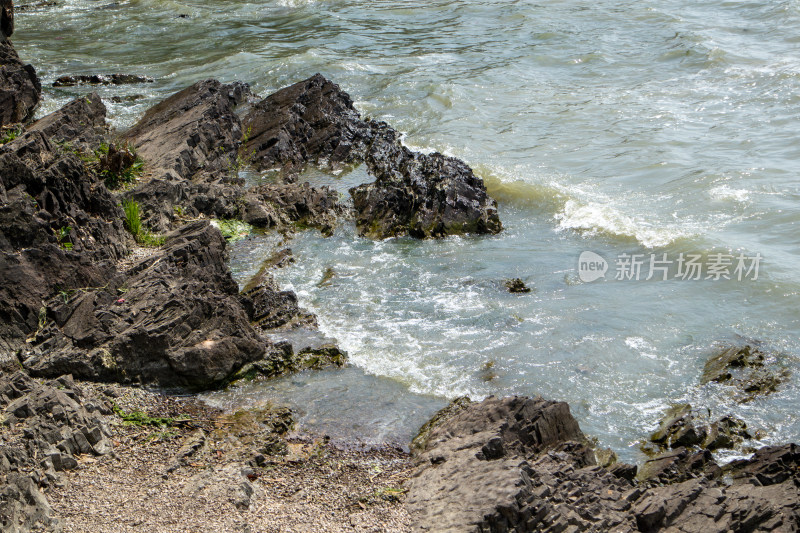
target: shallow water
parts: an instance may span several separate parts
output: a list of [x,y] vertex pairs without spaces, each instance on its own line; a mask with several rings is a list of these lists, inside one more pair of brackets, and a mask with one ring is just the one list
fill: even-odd
[[[374,436],[408,434],[419,420],[402,416],[413,392],[437,396],[428,409],[453,396],[524,393],[569,401],[583,429],[631,460],[637,454],[635,445],[671,402],[688,401],[721,415],[731,412],[769,433],[768,442],[795,440],[800,432],[797,357],[800,353],[799,256],[800,146],[795,140],[800,108],[800,50],[794,29],[800,21],[800,4],[794,1],[693,3],[682,0],[632,2],[416,1],[284,0],[276,2],[63,0],[57,5],[18,12],[15,42],[22,57],[36,65],[47,87],[58,75],[121,72],[154,76],[153,84],[100,88],[103,97],[142,95],[138,100],[109,105],[114,125],[128,127],[155,101],[203,77],[246,81],[262,95],[319,71],[347,89],[364,115],[386,120],[405,133],[405,142],[416,149],[437,150],[463,158],[482,176],[497,199],[506,231],[497,236],[454,238],[433,242],[398,239],[377,243],[357,238],[348,222],[329,240],[307,231],[290,244],[299,261],[277,275],[319,318],[323,333],[338,339],[359,370],[342,374],[351,385],[330,391],[329,398],[361,405],[375,397],[396,398],[382,406],[386,427],[367,425]],[[717,344],[755,340],[778,352],[796,374],[779,393],[743,406],[735,404],[725,386],[697,387],[704,360]],[[701,255],[706,264],[715,253],[762,255],[758,280],[614,281],[614,261],[620,254]],[[231,266],[242,283],[276,244],[272,237],[255,237],[236,245]],[[605,278],[586,284],[578,279],[578,256],[590,249],[611,263]],[[345,188],[369,180],[361,168],[339,177],[310,172],[307,179]],[[52,110],[88,88],[49,89],[40,113]],[[528,295],[508,295],[501,282],[519,276],[535,289]],[[264,388],[263,394],[290,397],[291,380]],[[309,425],[322,403],[298,392],[309,404]],[[317,286],[327,267],[337,272],[331,284]]]

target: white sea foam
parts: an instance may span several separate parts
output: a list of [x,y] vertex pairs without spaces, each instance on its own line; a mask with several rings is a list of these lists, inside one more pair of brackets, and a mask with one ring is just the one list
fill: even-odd
[[569,199],[564,205],[563,210],[555,215],[559,228],[563,230],[578,230],[588,235],[605,234],[618,237],[634,239],[644,246],[650,248],[665,246],[681,238],[691,236],[693,232],[672,224],[655,224],[639,216],[627,215],[608,203],[594,202],[584,202],[574,199]]

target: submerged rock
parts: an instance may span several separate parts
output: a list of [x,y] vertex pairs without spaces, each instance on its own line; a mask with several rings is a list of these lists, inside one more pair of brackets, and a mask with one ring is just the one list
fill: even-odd
[[795,530],[800,522],[800,456],[795,445],[760,450],[751,460],[735,462],[726,469],[733,483],[727,486],[720,478],[722,471],[707,451],[692,453],[683,447],[646,463],[640,476],[648,482],[638,485],[632,480],[637,467],[620,463],[607,468],[596,465],[594,455],[566,404],[536,399],[514,397],[502,399],[492,398],[468,406],[428,428],[428,437],[423,445],[415,448],[416,469],[408,485],[407,505],[415,530],[444,532],[567,531],[754,531]]
[[769,357],[761,351],[747,345],[742,347],[731,347],[718,354],[713,356],[706,362],[701,379],[701,383],[718,382],[735,387],[738,391],[736,400],[742,404],[777,391],[778,387],[789,379],[790,374],[789,370],[778,365],[774,357]]
[[[39,102],[41,93],[41,85],[34,68],[30,65],[23,64],[10,42],[0,37],[0,126],[22,122],[26,121],[31,118]],[[5,6],[1,9],[5,16],[9,9]],[[13,23],[13,6],[10,12],[12,16],[11,20]],[[9,24],[7,17],[5,23]]]
[[505,282],[505,286],[510,293],[528,293],[532,290],[519,278],[514,278]]
[[144,76],[125,74],[113,74],[109,75],[66,75],[58,78],[52,83],[53,87],[67,87],[79,85],[115,85],[145,83],[151,83],[155,80],[149,76]]

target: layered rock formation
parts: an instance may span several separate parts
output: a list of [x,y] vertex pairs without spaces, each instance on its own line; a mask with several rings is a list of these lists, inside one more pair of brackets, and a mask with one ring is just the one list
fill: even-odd
[[67,113],[60,119],[42,119],[36,128],[0,148],[0,275],[0,360],[12,361],[29,336],[43,326],[47,319],[44,301],[61,292],[73,291],[81,288],[104,286],[113,275],[115,263],[127,253],[131,239],[123,227],[123,214],[116,201],[97,178],[88,173],[81,159],[72,151],[57,145],[44,134],[43,129],[54,134],[71,131],[77,135],[92,128],[91,124],[103,120],[105,109],[101,104],[92,108],[92,116],[85,115],[83,104],[66,106],[77,112],[86,125],[86,130],[74,127],[80,122]]
[[409,484],[407,505],[418,531],[456,532],[551,531],[757,531],[796,530],[800,522],[800,451],[796,445],[762,448],[752,459],[734,462],[725,468],[731,483],[722,482],[720,469],[705,451],[693,455],[680,448],[668,463],[679,476],[658,476],[671,470],[665,467],[637,483],[631,480],[632,467],[622,464],[605,468],[597,465],[595,456],[565,403],[518,397],[499,399],[493,398],[455,410],[429,430],[426,441],[416,453],[417,468]]
[[97,380],[153,382],[168,386],[206,388],[220,382],[244,364],[262,358],[269,344],[252,329],[249,318],[238,297],[238,288],[226,265],[226,248],[223,236],[206,222],[196,222],[184,226],[167,235],[166,243],[153,255],[135,264],[127,271],[112,278],[100,287],[87,288],[63,299],[56,297],[46,302],[49,321],[35,337],[35,346],[23,363],[34,375],[55,376],[69,372],[78,377]]
[[111,406],[104,401],[86,394],[77,386],[70,376],[64,376],[54,381],[39,383],[21,372],[0,376],[0,417],[8,429],[0,434],[0,524],[4,532],[19,533],[31,531],[59,531],[60,525],[40,487],[46,487],[59,480],[58,472],[77,468],[79,455],[102,456],[110,453],[112,449],[109,439],[111,433],[104,417],[111,414]]

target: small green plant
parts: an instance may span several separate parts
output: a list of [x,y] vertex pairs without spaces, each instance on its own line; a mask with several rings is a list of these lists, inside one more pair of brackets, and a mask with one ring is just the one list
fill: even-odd
[[224,238],[229,242],[235,242],[248,236],[252,230],[252,226],[244,222],[234,219],[216,219],[211,221],[211,224],[218,228],[221,232]]
[[144,161],[139,157],[134,148],[126,143],[123,145],[102,143],[90,158],[84,160],[89,165],[95,168],[109,189],[115,189],[134,182],[136,178],[142,174],[144,169]]
[[0,145],[5,144],[12,141],[22,134],[24,130],[23,126],[20,124],[11,127],[5,128],[0,133]]
[[128,231],[135,237],[142,232],[142,227],[138,202],[131,200],[127,200],[122,203],[125,214],[125,224]]
[[112,411],[123,420],[123,425],[147,426],[160,427],[169,427],[174,423],[175,419],[162,417],[149,417],[146,413],[139,411],[126,412],[115,403],[112,402]]
[[150,247],[158,247],[163,245],[165,241],[165,236],[154,234],[142,226],[138,201],[130,200],[125,200],[122,205],[125,215],[125,225],[128,230],[134,237],[137,242],[143,246]]
[[244,132],[236,154],[235,160],[231,162],[229,171],[233,172],[237,172],[244,168],[248,164],[250,159],[254,156],[256,150],[247,151],[245,147],[249,140],[252,133],[252,127],[248,127],[248,129]]
[[52,229],[55,235],[58,243],[61,248],[67,250],[71,250],[73,247],[73,243],[68,239],[70,239],[69,235],[72,228],[69,226],[64,226],[57,229]]

